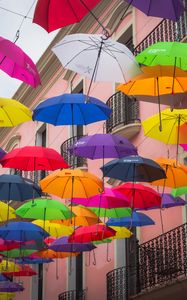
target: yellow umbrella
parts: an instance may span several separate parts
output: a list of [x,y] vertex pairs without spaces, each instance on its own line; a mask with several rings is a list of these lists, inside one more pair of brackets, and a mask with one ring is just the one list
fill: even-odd
[[61,198],[70,198],[70,199],[78,197],[81,198],[88,198],[95,195],[100,193],[102,189],[102,181],[97,177],[91,173],[83,171],[79,169],[73,169],[75,170],[67,169],[62,170],[54,172],[43,179],[40,182],[41,187],[44,192],[55,195]]
[[4,98],[0,98],[0,127],[12,127],[24,122],[30,121],[32,118],[32,114],[30,110],[26,106],[15,100],[11,99]]
[[0,201],[0,222],[3,222],[11,219],[15,219],[16,217],[15,210],[11,207],[5,203]]
[[129,238],[134,234],[126,228],[125,227],[113,226],[108,226],[111,228],[115,230],[116,232],[115,236],[112,237],[112,239],[118,239]]
[[2,261],[0,264],[0,271],[1,273],[6,271],[6,273],[11,272],[15,272],[20,270],[20,269],[19,265],[14,263],[15,262],[3,260]]
[[15,293],[0,292],[0,300],[11,300],[17,295]]
[[32,223],[39,226],[47,231],[51,236],[55,237],[68,236],[72,234],[74,230],[73,227],[69,226],[64,225],[66,224],[60,223],[54,223],[48,220],[44,222],[43,220],[36,220],[32,222]]

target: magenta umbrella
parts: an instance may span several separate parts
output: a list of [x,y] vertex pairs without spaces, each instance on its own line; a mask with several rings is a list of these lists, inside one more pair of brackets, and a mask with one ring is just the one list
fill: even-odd
[[105,188],[104,192],[101,194],[88,198],[73,198],[72,201],[73,203],[83,205],[87,207],[98,207],[108,209],[124,207],[130,207],[130,203],[128,199],[121,193],[117,191],[115,191],[109,188]]
[[36,66],[29,56],[19,47],[14,43],[2,37],[0,37],[0,69],[6,73],[11,77],[18,79],[32,86],[33,87],[37,87],[40,83],[40,79]]

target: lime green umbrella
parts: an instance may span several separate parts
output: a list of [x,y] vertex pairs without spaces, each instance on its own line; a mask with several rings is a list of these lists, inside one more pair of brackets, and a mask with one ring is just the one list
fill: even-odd
[[97,241],[93,241],[92,244],[97,245],[105,243],[111,243],[113,239],[112,238],[109,238],[105,239]]
[[16,258],[25,257],[31,255],[31,254],[36,252],[38,250],[32,249],[11,249],[13,250],[5,251],[0,252],[0,254],[4,256],[4,257],[11,258]]
[[110,209],[100,208],[90,208],[90,210],[92,210],[96,215],[101,217],[116,218],[127,217],[131,216],[131,209],[129,208],[114,208]]
[[[164,65],[178,67],[184,70],[187,70],[187,43],[177,42],[159,42],[150,46],[143,51],[138,55],[136,56],[136,60],[141,64],[148,66]],[[174,71],[175,73],[175,68]]]
[[58,220],[67,219],[71,218],[73,214],[72,213],[68,207],[62,203],[56,200],[40,198],[32,200],[26,203],[25,203],[16,210],[16,214],[21,217],[24,218],[36,219],[47,220]]
[[183,187],[172,189],[172,193],[171,191],[172,196],[176,197],[187,194],[187,186],[183,186]]

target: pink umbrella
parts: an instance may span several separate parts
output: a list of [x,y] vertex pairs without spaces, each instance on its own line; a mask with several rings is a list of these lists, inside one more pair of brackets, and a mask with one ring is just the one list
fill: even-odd
[[115,191],[109,188],[105,188],[104,192],[102,194],[96,195],[92,197],[88,198],[73,198],[72,201],[73,203],[83,205],[89,207],[98,207],[107,209],[123,207],[130,207],[130,203],[128,199],[121,193],[117,191]]
[[11,77],[18,79],[34,87],[37,87],[40,83],[40,78],[37,69],[35,65],[29,56],[19,47],[14,43],[2,37],[0,37],[0,69],[6,73]]

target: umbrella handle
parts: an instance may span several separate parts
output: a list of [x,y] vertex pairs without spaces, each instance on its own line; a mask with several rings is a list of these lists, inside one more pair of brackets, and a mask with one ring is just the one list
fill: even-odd
[[96,264],[96,258],[94,248],[93,251],[93,262],[92,262],[95,267]]
[[89,263],[85,262],[85,266],[88,267],[90,266],[90,252],[87,254],[89,254],[89,258],[88,262]]
[[107,262],[111,262],[111,258],[109,256],[109,243],[107,243]]
[[59,279],[58,266],[58,257],[56,260],[56,279],[58,280]]

